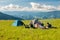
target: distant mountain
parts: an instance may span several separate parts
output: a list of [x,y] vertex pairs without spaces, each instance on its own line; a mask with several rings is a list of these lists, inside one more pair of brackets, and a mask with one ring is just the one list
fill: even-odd
[[38,18],[42,19],[55,18],[60,18],[60,11],[56,11],[48,12],[32,12],[20,11],[5,11],[2,13],[6,14],[19,18],[27,19],[31,19]]
[[16,17],[9,15],[5,14],[1,12],[0,13],[0,20],[18,20],[16,19],[21,20],[23,19],[21,18]]

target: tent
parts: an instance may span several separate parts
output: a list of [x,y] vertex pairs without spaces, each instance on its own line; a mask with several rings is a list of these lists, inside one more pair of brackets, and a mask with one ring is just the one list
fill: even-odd
[[12,25],[13,26],[21,26],[25,24],[20,20],[15,20]]

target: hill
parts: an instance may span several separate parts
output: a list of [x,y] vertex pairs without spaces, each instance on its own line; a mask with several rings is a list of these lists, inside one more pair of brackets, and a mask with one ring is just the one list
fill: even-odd
[[5,14],[1,12],[0,13],[0,20],[18,20],[16,19],[21,20],[23,19],[21,18],[15,17],[11,15]]
[[[57,28],[45,29],[36,28],[38,29],[29,28],[25,28],[24,26],[17,26],[19,27],[15,26],[17,27],[10,25],[12,24],[14,20],[0,20],[0,40],[60,40],[60,19],[48,19],[44,20],[39,20],[45,24],[48,22],[51,23],[54,27],[58,27]],[[26,24],[30,24],[28,23],[32,20],[24,20],[22,21]]]
[[45,19],[56,18],[60,18],[60,11],[56,11],[48,12],[31,12],[27,11],[29,12],[23,11],[6,11],[2,13],[6,14],[11,15],[15,17],[26,19],[32,19],[36,18]]

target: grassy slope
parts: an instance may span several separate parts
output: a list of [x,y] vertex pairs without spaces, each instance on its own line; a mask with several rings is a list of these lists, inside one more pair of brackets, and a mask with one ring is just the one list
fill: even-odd
[[[20,27],[22,26],[16,27],[11,26],[11,25],[13,22],[13,20],[0,20],[0,40],[60,40],[60,19],[48,19],[50,20],[46,19],[48,20],[39,20],[42,21],[45,25],[48,21],[50,23],[55,27],[57,27],[57,29],[51,28],[53,29],[43,29],[37,28],[39,29],[35,29],[29,28],[31,29],[25,28],[23,27],[25,26]],[[28,20],[29,21],[25,20],[24,21],[25,24],[29,24],[30,21]]]

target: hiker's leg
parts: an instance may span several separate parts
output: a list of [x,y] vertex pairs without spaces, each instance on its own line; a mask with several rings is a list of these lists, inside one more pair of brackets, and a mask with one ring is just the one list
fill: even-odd
[[34,24],[36,25],[33,27],[38,28],[38,24]]

